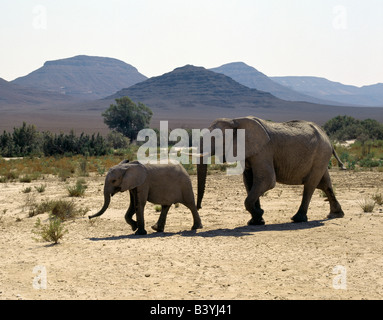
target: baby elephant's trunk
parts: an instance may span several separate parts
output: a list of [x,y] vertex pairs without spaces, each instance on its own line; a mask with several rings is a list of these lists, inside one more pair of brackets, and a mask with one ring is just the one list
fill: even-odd
[[107,209],[110,203],[111,199],[111,195],[108,193],[104,192],[104,204],[101,210],[97,213],[91,216],[89,216],[89,220],[90,219],[101,216]]

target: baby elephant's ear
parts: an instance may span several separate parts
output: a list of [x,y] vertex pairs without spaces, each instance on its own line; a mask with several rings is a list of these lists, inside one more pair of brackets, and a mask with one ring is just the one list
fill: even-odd
[[144,165],[143,165],[139,163],[130,163],[128,164],[122,165],[122,166],[125,171],[122,181],[121,186],[121,192],[128,190],[131,190],[137,187],[142,185],[145,181],[147,177],[147,170]]

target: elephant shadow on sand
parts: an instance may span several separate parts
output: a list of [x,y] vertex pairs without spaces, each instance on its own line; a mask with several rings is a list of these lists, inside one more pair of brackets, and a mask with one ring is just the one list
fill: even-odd
[[251,236],[259,232],[280,231],[279,232],[312,229],[324,226],[324,222],[331,219],[324,219],[322,220],[315,220],[300,224],[290,223],[281,223],[256,226],[243,226],[230,229],[228,228],[203,231],[191,230],[187,230],[173,233],[171,232],[152,233],[145,236],[138,236],[133,234],[125,235],[102,237],[98,238],[94,237],[88,239],[92,241],[108,241],[128,239],[136,239],[159,238],[170,237],[180,235],[186,237],[201,237],[205,238],[222,237],[238,237]]

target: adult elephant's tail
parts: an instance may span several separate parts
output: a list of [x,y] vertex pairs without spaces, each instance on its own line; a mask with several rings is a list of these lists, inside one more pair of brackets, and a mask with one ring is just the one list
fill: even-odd
[[336,159],[338,163],[338,165],[341,169],[342,170],[347,170],[343,163],[341,161],[336,152],[334,148],[333,149],[333,154]]

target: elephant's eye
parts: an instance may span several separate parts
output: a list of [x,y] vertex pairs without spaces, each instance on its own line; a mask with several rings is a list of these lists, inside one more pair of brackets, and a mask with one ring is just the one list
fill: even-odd
[[117,180],[114,180],[110,181],[114,184],[116,181]]

